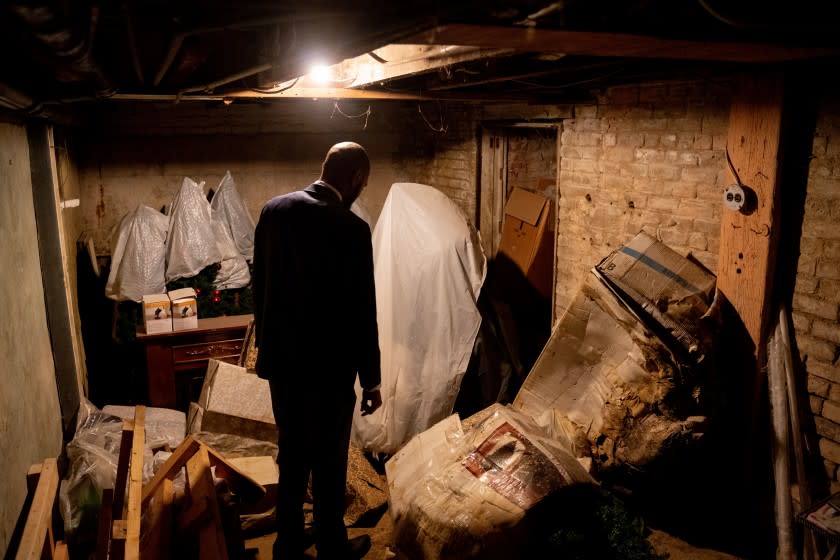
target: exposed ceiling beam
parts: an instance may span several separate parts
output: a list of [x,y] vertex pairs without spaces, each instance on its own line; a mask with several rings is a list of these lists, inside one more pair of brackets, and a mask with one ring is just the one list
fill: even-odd
[[344,76],[353,81],[346,87],[361,87],[391,80],[415,76],[438,71],[459,64],[514,54],[515,50],[453,45],[423,45],[391,44],[375,50],[371,53],[349,59],[330,67],[335,76]]
[[[251,90],[228,92],[221,94],[200,94],[192,95],[125,93],[115,94],[102,99],[106,100],[129,101],[230,101],[238,99],[261,99],[265,100],[280,99],[353,99],[395,101],[407,101],[430,100],[468,102],[528,102],[533,96],[502,94],[495,95],[491,92],[474,93],[395,92],[341,88],[326,88],[293,87],[277,93],[263,93]],[[62,104],[76,101],[93,101],[93,98],[80,98],[73,100],[61,100]]]
[[673,39],[622,33],[572,31],[543,29],[462,24],[450,24],[437,27],[412,37],[408,37],[399,42],[417,44],[456,44],[488,48],[513,49],[528,51],[560,52],[571,55],[703,60],[733,62],[778,62],[840,55],[840,48],[792,47],[773,44],[726,42]]

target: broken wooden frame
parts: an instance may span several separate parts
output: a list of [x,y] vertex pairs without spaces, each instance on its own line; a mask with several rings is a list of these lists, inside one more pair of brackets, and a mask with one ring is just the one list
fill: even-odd
[[[232,490],[247,500],[257,500],[265,494],[265,488],[225,459],[214,450],[189,435],[178,447],[149,483],[143,487],[141,507],[148,507],[150,514],[150,528],[142,543],[142,549],[147,550],[157,558],[165,558],[169,554],[173,529],[181,534],[197,532],[200,559],[227,559],[227,541],[222,525],[220,509],[215,488],[213,467],[215,467],[215,476],[224,479]],[[186,469],[186,506],[175,519],[172,505],[174,501],[173,481],[182,469]]]
[[[198,532],[200,558],[227,559],[227,545],[222,525],[213,476],[224,479],[232,490],[247,500],[257,500],[265,494],[265,488],[227,461],[214,450],[190,436],[182,442],[147,485],[142,484],[145,437],[145,407],[137,405],[134,420],[124,420],[115,487],[104,491],[100,511],[96,556],[97,560],[113,559],[128,560],[142,557],[157,558],[170,558],[173,532],[184,533]],[[174,509],[175,495],[173,479],[186,468],[186,506],[176,519]],[[140,535],[141,515],[144,510],[147,515],[147,530],[145,535]]]
[[54,537],[52,521],[54,504],[59,482],[57,463],[55,458],[48,458],[43,463],[32,465],[27,474],[27,485],[29,491],[33,496],[16,556],[16,560],[31,560],[42,559],[65,560],[69,558],[66,544],[61,541],[56,542]]
[[110,558],[120,560],[137,560],[140,556],[140,537],[142,478],[145,442],[145,406],[136,406],[134,420],[124,420],[114,489],[104,489],[99,518],[96,553],[96,560]]

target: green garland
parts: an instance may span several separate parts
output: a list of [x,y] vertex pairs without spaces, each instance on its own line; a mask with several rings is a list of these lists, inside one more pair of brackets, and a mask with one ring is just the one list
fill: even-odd
[[166,284],[166,290],[171,291],[182,288],[190,287],[196,291],[198,311],[198,318],[205,318],[232,315],[248,314],[253,312],[253,292],[250,284],[243,288],[220,290],[214,287],[216,276],[220,267],[218,263],[206,267],[193,277],[177,279]]

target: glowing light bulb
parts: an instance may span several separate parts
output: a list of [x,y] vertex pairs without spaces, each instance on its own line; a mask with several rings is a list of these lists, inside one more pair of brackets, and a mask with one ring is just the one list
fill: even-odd
[[331,81],[331,75],[329,67],[325,65],[321,64],[316,64],[318,65],[313,65],[310,69],[309,75],[316,83],[324,85]]

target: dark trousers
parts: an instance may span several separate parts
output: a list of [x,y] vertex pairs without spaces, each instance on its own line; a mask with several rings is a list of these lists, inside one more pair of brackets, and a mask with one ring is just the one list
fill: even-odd
[[279,432],[277,461],[279,473],[276,516],[277,524],[277,538],[274,545],[274,559],[298,559],[302,556],[304,532],[303,505],[310,472],[312,476],[313,509],[316,531],[316,543],[319,560],[346,558],[348,550],[348,539],[343,517],[346,506],[345,497],[347,459],[355,396],[352,387],[345,391],[335,392],[323,387],[294,390],[282,382],[271,380],[270,387],[275,418]]

